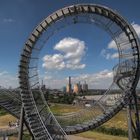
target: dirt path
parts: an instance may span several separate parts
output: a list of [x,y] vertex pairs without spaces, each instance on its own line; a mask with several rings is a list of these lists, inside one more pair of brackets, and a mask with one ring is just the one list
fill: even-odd
[[95,140],[93,139],[85,138],[77,136],[71,135],[67,137],[71,140]]

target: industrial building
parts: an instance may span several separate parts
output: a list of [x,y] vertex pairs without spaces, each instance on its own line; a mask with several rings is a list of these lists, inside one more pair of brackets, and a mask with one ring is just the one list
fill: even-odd
[[73,89],[72,88],[71,78],[69,75],[69,81],[66,87],[66,92],[69,93],[74,93],[79,94],[77,93],[87,92],[88,90],[88,84],[86,82],[82,85],[79,80],[79,83],[74,84]]
[[83,85],[83,89],[82,87],[83,92],[84,92],[88,91],[88,83],[87,85],[86,80],[84,84]]
[[71,77],[69,75],[69,80],[68,84],[66,88],[66,92],[68,93],[72,93],[72,86],[71,81]]

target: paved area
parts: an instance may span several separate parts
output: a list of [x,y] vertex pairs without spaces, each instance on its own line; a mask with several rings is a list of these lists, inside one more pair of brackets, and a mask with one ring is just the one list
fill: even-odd
[[68,140],[95,140],[93,139],[85,138],[77,136],[71,135],[67,137],[70,139]]

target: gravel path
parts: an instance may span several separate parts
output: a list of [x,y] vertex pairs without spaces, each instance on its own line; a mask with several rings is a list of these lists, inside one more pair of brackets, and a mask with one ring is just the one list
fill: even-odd
[[71,140],[95,140],[93,139],[85,138],[77,136],[71,135],[67,137]]

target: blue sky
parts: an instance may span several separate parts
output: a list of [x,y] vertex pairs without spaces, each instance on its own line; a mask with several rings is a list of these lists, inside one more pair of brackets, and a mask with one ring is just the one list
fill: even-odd
[[[5,86],[17,86],[18,81],[17,77],[19,61],[21,52],[25,42],[32,31],[41,21],[54,11],[66,6],[78,3],[92,3],[101,4],[116,10],[131,23],[135,23],[139,31],[140,19],[140,7],[139,9],[140,1],[138,0],[122,0],[124,1],[118,0],[77,0],[79,1],[73,0],[15,0],[11,1],[7,0],[1,0],[0,3],[0,65],[0,85]],[[40,74],[42,79],[46,79],[46,85],[51,86],[61,87],[67,82],[65,78],[69,75],[75,77],[75,81],[79,80],[77,76],[81,78],[86,77],[100,77],[100,75],[109,74],[110,73],[113,65],[116,64],[116,60],[111,58],[109,55],[107,59],[108,52],[104,51],[108,46],[111,41],[110,37],[104,32],[96,27],[92,27],[89,25],[77,24],[79,25],[73,25],[63,30],[51,38],[46,45],[46,48],[41,52],[40,59]],[[42,66],[43,62],[42,58],[46,55],[51,55],[51,59],[54,54],[63,54],[62,51],[54,49],[55,45],[64,39],[69,38],[69,37],[85,43],[84,51],[79,64],[86,64],[85,68],[72,70],[65,68],[60,70],[56,69],[48,69]],[[102,79],[98,82],[101,82],[101,87],[106,83],[102,82],[108,79]],[[114,50],[109,49],[109,53],[114,53]],[[62,85],[57,84],[61,79]],[[94,86],[98,86],[93,82]],[[110,75],[107,77],[105,78],[110,78]],[[110,82],[110,80],[107,81]],[[51,85],[48,84],[51,83]]]

